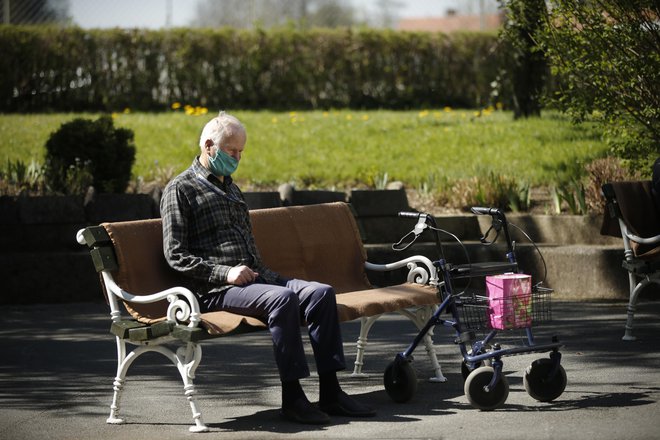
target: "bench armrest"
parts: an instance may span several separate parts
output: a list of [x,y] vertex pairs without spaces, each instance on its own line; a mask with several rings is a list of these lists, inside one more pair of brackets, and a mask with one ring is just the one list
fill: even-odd
[[628,238],[632,241],[642,244],[660,244],[660,235],[658,235],[651,237],[640,237],[636,235],[631,233],[626,230],[625,233]]
[[166,300],[170,303],[167,310],[167,321],[176,324],[187,324],[191,328],[197,327],[201,319],[201,314],[199,304],[196,297],[189,289],[179,286],[174,287],[155,293],[148,295],[134,295],[120,288],[115,282],[111,274],[104,269],[101,273],[108,292],[111,305],[113,321],[120,319],[120,313],[116,298],[132,303],[145,304]]
[[101,274],[107,293],[107,297],[111,310],[111,317],[114,322],[121,321],[121,310],[117,300],[138,304],[147,304],[167,300],[169,304],[166,314],[167,322],[174,324],[184,324],[191,328],[197,327],[201,319],[200,307],[196,297],[188,288],[178,286],[148,295],[136,295],[122,289],[114,280],[111,272],[118,269],[114,251],[100,252],[101,248],[109,248],[110,238],[104,228],[100,227],[81,228],[76,235],[76,239],[79,244],[88,246],[92,251],[92,258],[97,257],[95,264],[97,271]]
[[[407,282],[421,284],[429,284],[434,286],[438,285],[438,277],[436,268],[430,259],[421,255],[417,255],[391,263],[385,264],[378,264],[367,262],[365,262],[365,269],[370,270],[384,272],[406,267],[410,270],[407,276]],[[424,267],[417,266],[419,264],[423,265]]]

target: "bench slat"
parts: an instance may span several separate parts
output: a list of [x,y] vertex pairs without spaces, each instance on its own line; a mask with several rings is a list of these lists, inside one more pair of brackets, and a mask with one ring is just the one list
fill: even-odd
[[147,325],[131,320],[121,320],[123,321],[113,322],[109,331],[116,336],[122,339],[127,339],[129,336],[129,330],[137,328],[144,327]]
[[135,341],[145,341],[169,335],[173,329],[174,325],[167,322],[160,322],[158,323],[152,324],[144,327],[136,328],[129,330],[129,335],[128,339]]

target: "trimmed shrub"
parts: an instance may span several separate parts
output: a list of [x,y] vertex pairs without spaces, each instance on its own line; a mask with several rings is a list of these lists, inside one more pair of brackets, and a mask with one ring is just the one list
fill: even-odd
[[79,118],[63,124],[58,130],[52,133],[46,144],[46,183],[52,191],[67,193],[83,192],[90,183],[100,192],[115,193],[123,193],[127,187],[135,157],[134,134],[131,129],[115,128],[111,117],[103,116],[95,121]]

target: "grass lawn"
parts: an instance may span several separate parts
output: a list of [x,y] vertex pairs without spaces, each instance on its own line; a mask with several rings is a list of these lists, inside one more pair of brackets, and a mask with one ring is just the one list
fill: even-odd
[[[589,124],[574,125],[564,116],[547,111],[542,118],[514,121],[510,112],[485,110],[481,112],[446,109],[432,109],[423,111],[354,111],[350,110],[289,112],[254,111],[232,112],[243,121],[248,131],[248,145],[236,176],[245,186],[264,187],[290,182],[301,188],[347,188],[358,185],[376,186],[387,175],[388,181],[399,180],[412,187],[429,187],[446,186],[457,180],[494,173],[535,185],[546,185],[580,172],[587,161],[605,155],[607,148],[598,130]],[[212,114],[194,116],[175,111],[166,113],[123,113],[115,115],[115,125],[133,129],[137,151],[133,174],[148,181],[177,173],[188,166],[198,152],[198,137],[202,127]],[[44,161],[46,139],[62,124],[76,117],[97,118],[95,114],[2,114],[0,118],[0,168],[9,160]]]

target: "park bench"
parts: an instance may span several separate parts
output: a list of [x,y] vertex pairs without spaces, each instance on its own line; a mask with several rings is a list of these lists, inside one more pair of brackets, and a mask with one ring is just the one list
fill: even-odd
[[656,202],[652,188],[652,181],[626,181],[605,183],[602,187],[602,193],[606,201],[606,210],[601,231],[602,235],[609,235],[622,238],[624,251],[622,266],[628,273],[629,285],[627,315],[623,340],[632,341],[637,340],[633,333],[633,324],[637,301],[640,293],[652,284],[660,285],[660,207]]
[[[258,319],[221,311],[202,314],[194,293],[183,287],[183,278],[168,265],[163,255],[161,219],[150,219],[102,224],[81,229],[77,235],[78,242],[88,246],[110,308],[111,332],[116,337],[118,360],[113,399],[107,423],[124,423],[119,415],[120,399],[128,367],[144,352],[158,352],[170,359],[180,372],[195,424],[189,431],[197,432],[207,430],[195,398],[194,375],[202,359],[201,342],[251,331],[267,329],[265,323]],[[366,254],[350,204],[337,203],[252,210],[250,214],[256,243],[266,265],[285,276],[318,281],[332,285],[336,289],[338,313],[341,321],[360,320],[361,324],[353,376],[363,376],[364,355],[369,331],[379,316],[389,312],[400,312],[420,329],[437,306],[437,274],[431,260],[422,256],[414,256],[390,264],[374,264],[366,261]],[[374,288],[368,281],[366,270],[389,271],[407,267],[407,282],[398,285]],[[429,331],[424,340],[434,371],[433,381],[445,381],[438,363]],[[126,343],[137,346],[129,354]]]

